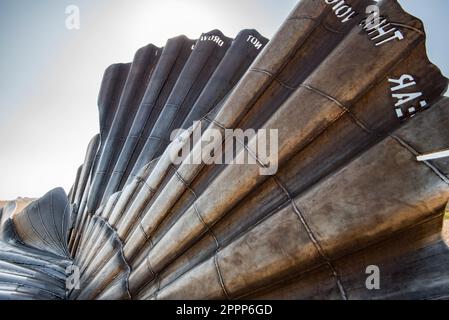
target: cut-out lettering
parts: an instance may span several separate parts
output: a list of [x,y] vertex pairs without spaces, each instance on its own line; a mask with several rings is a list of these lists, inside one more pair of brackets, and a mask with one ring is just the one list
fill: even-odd
[[386,18],[380,17],[376,19],[376,23],[373,23],[372,17],[367,17],[369,18],[363,20],[360,24],[363,29],[367,32],[370,39],[374,42],[376,46],[381,46],[394,40],[398,40],[399,41],[405,38],[402,32],[390,23]]
[[256,49],[259,50],[262,48],[263,44],[255,37],[251,35],[250,34],[247,40],[248,43],[249,41],[249,43],[253,44]]
[[[398,118],[402,120],[407,118],[412,117],[418,112],[422,110],[427,107],[427,103],[424,99],[420,99],[424,94],[420,91],[409,91],[418,84],[412,75],[405,74],[397,79],[393,78],[389,78],[388,81],[393,85],[391,88],[392,96],[395,101],[395,111]],[[408,88],[407,92],[403,91]]]
[[210,36],[205,35],[200,37],[199,41],[210,41],[215,42],[218,46],[222,47],[224,45],[224,41],[218,36],[214,35],[208,35]]
[[349,5],[347,4],[345,0],[324,0],[326,4],[331,5],[333,4],[332,9],[337,17],[338,18],[339,18],[342,23],[345,23],[351,20],[356,14],[355,10]]

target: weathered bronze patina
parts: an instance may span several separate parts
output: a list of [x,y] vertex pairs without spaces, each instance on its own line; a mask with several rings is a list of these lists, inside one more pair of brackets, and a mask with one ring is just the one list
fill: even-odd
[[[163,49],[150,45],[139,50],[131,64],[115,64],[106,70],[99,95],[100,134],[92,139],[68,197],[58,188],[19,212],[10,204],[0,209],[1,226],[0,257],[0,298],[27,299],[300,299],[428,299],[449,297],[449,251],[441,236],[443,216],[449,196],[449,159],[418,161],[417,156],[449,148],[449,99],[442,97],[449,83],[427,57],[422,22],[404,12],[396,1],[332,0],[301,0],[270,42],[254,30],[243,30],[233,41],[216,30],[203,34],[195,42],[182,36],[169,40]],[[210,144],[225,148],[229,138],[237,143],[235,158],[243,154],[253,155],[248,143],[224,135],[226,129],[278,129],[278,153],[243,165],[181,162],[173,165],[169,147],[183,148],[194,134],[198,120],[206,137],[214,130],[224,134]],[[372,266],[381,270],[381,286],[374,289],[365,284]],[[79,288],[67,285],[67,270],[79,270]],[[261,175],[259,170],[274,161],[279,169],[271,175]],[[365,8],[376,3],[382,15],[374,20]],[[172,130],[182,128],[187,132],[170,142]],[[195,143],[191,152],[205,149],[203,143]]]

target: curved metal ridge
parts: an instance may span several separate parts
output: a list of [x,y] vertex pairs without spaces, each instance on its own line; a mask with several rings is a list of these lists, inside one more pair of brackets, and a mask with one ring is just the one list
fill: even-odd
[[[449,99],[441,98],[449,82],[427,58],[422,22],[404,12],[396,1],[340,0],[301,0],[270,42],[254,30],[243,30],[232,40],[216,29],[191,40],[183,36],[170,39],[162,49],[149,45],[137,51],[132,63],[111,65],[105,72],[99,95],[100,133],[92,139],[68,197],[58,188],[21,210],[13,202],[0,208],[0,298],[35,299],[184,299],[432,299],[447,297],[449,250],[440,237],[443,212],[449,197],[449,162],[447,158],[418,162],[415,156],[449,148]],[[233,161],[242,156],[255,161],[241,165],[184,161],[172,163],[172,156],[188,147],[190,156],[199,153],[214,158],[217,150],[231,150]],[[277,152],[260,155],[254,139],[225,134],[233,129],[277,130]],[[365,287],[368,266],[378,266],[385,280],[377,291]],[[366,6],[378,4],[381,17],[376,26],[369,25]],[[65,272],[78,268],[80,288],[65,286],[74,275]],[[275,165],[277,169],[266,176],[260,173]]]

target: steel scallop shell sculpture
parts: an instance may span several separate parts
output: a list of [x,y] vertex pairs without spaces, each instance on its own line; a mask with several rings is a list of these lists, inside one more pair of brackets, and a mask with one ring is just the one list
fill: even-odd
[[[69,196],[59,188],[23,208],[11,202],[0,210],[0,299],[406,299],[440,299],[449,297],[449,251],[441,236],[444,209],[449,197],[449,160],[416,161],[419,155],[447,148],[449,139],[449,99],[443,98],[448,82],[426,56],[424,28],[419,20],[405,13],[396,1],[328,0],[301,0],[270,42],[254,30],[244,30],[231,40],[215,29],[194,40],[181,36],[169,40],[163,49],[150,45],[137,51],[132,63],[113,65],[106,70],[99,95],[100,133],[92,139]],[[230,138],[236,143],[235,156],[253,155],[250,142],[224,135],[227,129],[278,129],[278,152],[242,165],[181,162],[173,165],[170,152],[191,143],[191,137],[199,125],[201,134],[213,147],[223,147]],[[377,291],[365,287],[368,266],[379,267],[383,279]],[[67,270],[79,268],[79,287],[67,287]],[[371,22],[365,8],[373,4],[379,6],[381,17]],[[261,170],[276,162],[275,174],[260,174]],[[201,141],[192,145],[191,153],[205,149]],[[223,132],[223,139],[209,139],[216,131]],[[185,130],[173,140],[171,134],[176,128]]]

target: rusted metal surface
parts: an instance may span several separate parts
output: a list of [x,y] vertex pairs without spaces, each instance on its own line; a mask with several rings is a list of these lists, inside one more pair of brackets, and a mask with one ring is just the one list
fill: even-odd
[[[79,267],[80,289],[68,288],[67,297],[71,299],[419,299],[448,298],[449,273],[444,266],[449,260],[448,249],[441,236],[444,209],[449,198],[449,158],[418,161],[418,156],[449,148],[449,100],[441,97],[449,83],[426,57],[425,36],[421,22],[403,11],[396,1],[362,1],[302,0],[269,43],[254,30],[244,30],[233,41],[216,30],[202,35],[196,42],[183,37],[171,38],[163,49],[148,45],[138,51],[132,64],[116,64],[106,70],[99,96],[100,134],[92,140],[68,198],[57,189],[13,217],[5,214],[7,207],[2,208],[2,240],[25,255],[32,252],[30,259],[52,259],[45,271],[57,273],[57,284],[47,286],[45,277],[26,283],[33,291],[14,291],[14,285],[0,286],[0,297],[15,292],[17,298],[61,298],[62,267]],[[229,129],[277,129],[279,152],[255,157],[254,164],[171,163],[171,153],[188,145],[200,125],[202,138]],[[235,158],[241,155],[254,156],[251,139],[246,143],[223,134],[222,139],[214,139],[209,146],[228,148],[229,139],[236,143]],[[369,290],[365,285],[367,267],[375,265],[382,270],[383,284],[380,290]],[[367,19],[366,6],[378,4],[382,18],[373,27]],[[277,170],[267,176],[260,173],[269,165],[276,164]],[[170,142],[170,132],[178,128],[187,130]],[[193,144],[192,153],[206,150],[201,141]],[[53,229],[48,227],[56,219],[61,222]],[[47,207],[56,197],[58,205]]]

